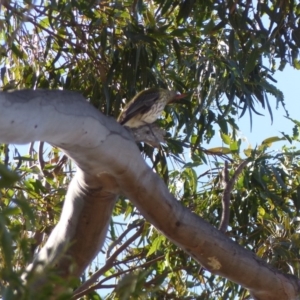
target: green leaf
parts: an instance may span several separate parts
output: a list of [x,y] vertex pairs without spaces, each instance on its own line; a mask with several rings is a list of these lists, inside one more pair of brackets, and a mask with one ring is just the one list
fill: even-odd
[[237,152],[239,149],[239,141],[232,141],[230,144],[230,150],[233,152]]
[[189,184],[189,189],[192,194],[195,194],[197,191],[197,185],[198,181],[197,174],[193,168],[187,168],[186,170],[185,168],[184,174],[187,175]]
[[161,235],[160,235],[158,236],[157,236],[151,244],[151,246],[146,256],[148,257],[149,256],[154,253],[158,250],[159,250],[161,243],[163,243],[165,241],[165,237]]
[[273,169],[273,174],[274,174],[277,181],[284,190],[287,190],[287,187],[280,175],[276,168],[273,168],[275,167],[271,165],[272,171]]
[[244,151],[244,153],[247,157],[251,157],[253,152],[253,149],[251,148],[246,148],[248,149],[244,149],[243,153]]
[[284,137],[273,136],[273,137],[268,138],[262,141],[262,145],[266,145],[271,146],[272,144],[273,143],[279,141],[286,140],[286,138]]
[[9,170],[2,164],[0,164],[0,188],[12,186],[11,185],[14,183],[18,180],[19,180],[19,177],[17,173]]
[[175,39],[173,39],[173,47],[175,51],[177,59],[179,64],[181,64],[181,53],[180,46],[177,40]]
[[89,293],[88,294],[87,296],[89,300],[100,300],[102,299],[99,294],[95,291]]
[[47,17],[44,18],[39,21],[39,23],[42,27],[47,28],[49,25],[49,18]]
[[230,136],[222,132],[220,132],[221,137],[223,142],[228,145],[230,145],[232,142],[232,140]]
[[17,45],[13,43],[11,47],[12,52],[19,58],[23,60],[23,59],[27,59],[27,55],[17,46],[15,46]]
[[230,154],[232,152],[231,149],[224,147],[217,147],[213,148],[207,149],[207,152],[211,154]]
[[257,61],[260,55],[260,52],[257,48],[253,49],[249,56],[248,56],[246,65],[244,71],[244,76],[247,78],[250,72],[252,72],[257,64]]

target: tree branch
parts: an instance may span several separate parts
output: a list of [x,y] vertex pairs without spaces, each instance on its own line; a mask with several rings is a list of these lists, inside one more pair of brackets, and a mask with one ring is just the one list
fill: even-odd
[[239,175],[242,171],[249,161],[245,160],[239,165],[231,179],[229,179],[228,163],[226,160],[223,171],[223,183],[224,189],[222,197],[222,213],[221,220],[219,228],[220,231],[224,233],[226,232],[228,227],[230,216],[230,198],[232,190],[237,179]]
[[[192,213],[171,195],[164,183],[148,166],[141,156],[138,148],[132,138],[131,134],[114,120],[106,117],[90,105],[79,94],[63,91],[18,91],[10,93],[0,93],[0,143],[24,143],[43,140],[59,147],[77,163],[77,174],[70,184],[60,220],[34,262],[35,268],[31,268],[34,272],[39,271],[40,278],[46,265],[53,265],[64,276],[70,275],[78,276],[98,252],[104,240],[111,213],[117,197],[120,192],[133,202],[146,219],[171,240],[204,266],[210,272],[223,276],[247,288],[256,299],[270,300],[297,299],[300,288],[299,280],[293,276],[283,274],[231,240],[198,216]],[[77,264],[75,269],[70,268],[70,257]],[[68,248],[67,256],[61,256],[61,250]],[[38,286],[37,279],[34,286]],[[42,261],[43,265],[36,263]]]

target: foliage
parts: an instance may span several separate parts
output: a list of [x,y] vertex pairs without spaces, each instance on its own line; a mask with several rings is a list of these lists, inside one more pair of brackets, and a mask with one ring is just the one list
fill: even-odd
[[27,292],[22,285],[21,276],[24,272],[26,267],[31,261],[35,252],[42,246],[41,242],[46,240],[57,221],[61,211],[62,203],[65,195],[67,184],[69,181],[68,171],[63,174],[51,172],[59,162],[59,151],[53,148],[48,154],[48,161],[45,162],[45,169],[49,172],[43,171],[47,176],[43,177],[37,159],[37,154],[32,147],[31,155],[21,156],[16,148],[13,157],[10,157],[9,147],[3,144],[0,150],[0,160],[6,164],[0,164],[0,194],[1,198],[0,209],[0,236],[1,240],[0,257],[1,264],[0,275],[2,279],[1,286],[1,294],[7,299],[28,299]]
[[[270,144],[279,140],[298,141],[299,124],[295,119],[293,134],[268,138],[255,149],[248,148],[242,153],[242,142],[238,136],[237,118],[249,113],[251,122],[255,121],[253,116],[267,109],[272,119],[272,109],[280,104],[284,106],[283,94],[276,88],[273,75],[276,70],[283,70],[287,62],[299,70],[300,29],[299,24],[300,9],[294,1],[186,1],[157,0],[149,2],[140,0],[108,1],[3,1],[0,19],[1,40],[0,53],[2,90],[14,88],[41,88],[77,90],[102,112],[116,118],[124,104],[138,92],[149,87],[158,86],[189,93],[191,97],[181,105],[167,108],[159,124],[169,131],[167,144],[157,151],[145,145],[139,145],[149,164],[159,173],[182,204],[218,227],[220,221],[222,185],[221,173],[224,159],[229,161],[231,176],[242,159],[249,158],[250,163],[239,178],[232,194],[229,236],[282,270],[299,276],[298,252],[299,244],[297,214],[300,208],[299,166],[298,149],[285,145],[280,153],[270,151]],[[2,287],[2,294],[9,293],[21,286],[19,276],[30,261],[35,250],[51,231],[59,215],[66,187],[70,179],[72,168],[64,162],[60,164],[58,149],[51,149],[46,164],[41,157],[42,148],[36,153],[31,149],[30,156],[22,156],[16,152],[15,161],[10,160],[5,144],[0,152],[2,161],[14,174],[0,166],[1,278],[8,278]],[[126,299],[130,296],[124,292],[129,288],[134,298],[169,299],[188,298],[209,299],[245,297],[247,292],[230,282],[199,269],[198,265],[146,222],[136,242],[119,252],[118,262],[99,274],[98,288],[110,287],[114,289],[108,298]],[[108,252],[124,238],[123,229],[129,236],[141,225],[138,221],[141,217],[126,199],[120,199],[116,207],[104,251]],[[205,149],[202,145],[210,141],[220,131],[223,147]],[[275,96],[276,103],[270,103],[268,95]],[[89,272],[93,273],[100,267],[92,265]],[[97,299],[98,295],[92,292],[89,299]],[[204,170],[204,165],[214,166]],[[190,158],[184,159],[186,152]],[[15,174],[21,178],[17,182]]]

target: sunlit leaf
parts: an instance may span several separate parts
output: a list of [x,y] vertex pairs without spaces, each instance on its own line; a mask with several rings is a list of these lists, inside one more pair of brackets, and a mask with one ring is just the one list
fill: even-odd
[[279,141],[285,140],[285,138],[283,137],[273,136],[275,137],[271,137],[266,139],[262,141],[262,144],[268,144],[269,146],[273,143]]
[[213,148],[207,149],[207,153],[208,152],[212,154],[218,154],[222,153],[223,154],[227,154],[231,153],[231,149],[224,147],[217,147]]
[[232,141],[231,137],[226,134],[222,132],[220,133],[221,135],[222,140],[225,144],[230,145]]

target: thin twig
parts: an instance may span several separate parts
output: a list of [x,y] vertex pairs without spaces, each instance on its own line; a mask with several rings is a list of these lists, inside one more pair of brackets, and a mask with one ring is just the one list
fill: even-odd
[[68,161],[68,157],[67,155],[63,155],[58,162],[56,166],[53,170],[53,174],[56,176],[57,176],[63,167],[66,162]]
[[39,143],[38,158],[41,172],[42,172],[45,177],[46,175],[44,171],[45,163],[43,155],[44,149],[44,143],[45,142],[41,141]]
[[106,253],[106,258],[107,260],[110,256],[110,254],[112,250],[117,244],[121,243],[122,240],[130,231],[139,226],[139,224],[135,223],[137,224],[130,224],[126,230],[114,241],[109,245],[107,250]]
[[225,161],[225,165],[223,171],[223,181],[224,189],[222,197],[222,213],[221,220],[219,228],[220,231],[224,233],[226,232],[228,227],[230,215],[230,196],[235,183],[238,177],[249,161],[245,160],[238,166],[231,179],[229,181],[228,163],[229,162]]
[[94,286],[91,286],[99,277],[113,266],[113,263],[117,256],[130,245],[133,241],[139,237],[143,230],[144,226],[144,222],[143,222],[140,227],[135,234],[131,237],[118,249],[112,254],[106,262],[105,266],[98,270],[85,282],[78,288],[75,290],[71,299],[74,300],[85,295],[92,290],[94,290]]
[[[162,255],[145,263],[141,265],[136,266],[126,270],[120,271],[109,276],[104,278],[95,285],[91,286],[89,289],[85,290],[85,291],[84,295],[87,292],[101,288],[102,288],[104,282],[114,278],[120,277],[122,275],[126,273],[131,272],[137,269],[142,269],[148,266],[153,264],[155,262],[165,259],[165,255]],[[173,269],[172,273],[174,271]]]

